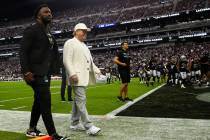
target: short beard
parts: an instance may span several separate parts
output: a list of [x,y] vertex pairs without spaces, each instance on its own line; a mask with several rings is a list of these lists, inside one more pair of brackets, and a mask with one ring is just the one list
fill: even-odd
[[49,17],[42,17],[41,19],[44,24],[47,25],[51,23],[52,19]]

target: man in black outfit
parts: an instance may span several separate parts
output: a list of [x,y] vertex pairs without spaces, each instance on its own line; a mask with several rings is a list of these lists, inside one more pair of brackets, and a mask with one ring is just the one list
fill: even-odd
[[51,11],[47,5],[40,5],[35,12],[36,23],[26,29],[25,29],[23,37],[21,44],[20,57],[21,69],[24,76],[24,80],[25,80],[27,84],[31,86],[34,92],[34,101],[31,113],[30,125],[28,131],[27,129],[26,135],[30,137],[35,137],[43,135],[36,127],[39,119],[41,115],[48,133],[52,138],[54,140],[65,140],[69,139],[58,135],[55,128],[52,116],[51,109],[51,105],[50,82],[50,78],[51,74],[55,74],[59,73],[59,55],[58,48],[56,42],[49,29],[49,25],[52,19]]
[[[64,66],[62,61],[62,66],[61,67],[62,71],[61,69],[62,76],[61,89],[61,101],[66,101],[65,97],[65,93],[66,85],[67,85],[68,99],[68,101],[73,101],[71,95],[72,97],[72,88],[70,84],[69,82],[68,84],[66,73],[65,67]],[[62,60],[63,62],[63,57]]]
[[209,85],[210,73],[210,53],[208,52],[204,52],[203,57],[202,55],[200,60],[201,68],[201,73],[202,77],[201,75],[202,78],[207,77],[208,79],[207,84],[209,87],[210,83]]
[[128,42],[123,42],[121,45],[121,49],[116,56],[115,56],[113,61],[118,65],[118,69],[122,83],[122,85],[120,89],[120,96],[118,96],[118,99],[121,101],[132,101],[132,99],[128,98],[128,83],[130,83],[130,57],[127,51],[128,49]]

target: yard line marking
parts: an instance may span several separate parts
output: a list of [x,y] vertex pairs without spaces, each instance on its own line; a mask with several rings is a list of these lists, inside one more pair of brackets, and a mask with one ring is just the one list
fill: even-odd
[[[96,86],[92,86],[87,88],[87,89],[92,88],[100,87],[112,85],[113,84],[103,84],[105,85]],[[62,88],[59,86],[52,86],[49,88]]]
[[3,100],[0,101],[0,103],[12,101],[20,100],[24,99],[33,98],[31,96],[29,97],[17,98],[13,99]]
[[0,105],[0,107],[6,106],[4,105]]
[[23,109],[21,108],[26,108],[28,106],[19,106],[21,107],[12,108],[12,110]]
[[60,92],[52,92],[54,93],[51,92],[52,95],[56,94],[60,94]]
[[163,84],[151,90],[135,99],[133,102],[131,101],[128,102],[124,105],[118,108],[107,114],[106,113],[107,118],[114,118],[117,114],[126,109],[137,102],[141,100],[147,96],[153,93],[157,90],[164,86],[165,85],[167,84]]
[[[24,99],[33,98],[33,96],[28,97],[18,98],[5,100],[0,100],[0,104],[1,103],[12,101],[23,100]],[[53,94],[59,94],[61,92],[53,92],[55,93],[50,93]]]
[[193,95],[197,95],[197,94],[189,92],[182,92],[184,93]]
[[94,88],[107,86],[111,85],[113,84],[105,84],[107,85],[103,85],[97,86],[87,87],[87,89]]
[[[12,91],[5,90],[1,90],[0,93],[11,93],[15,91],[10,92]],[[32,89],[20,89],[18,90],[25,91],[30,91]]]
[[[12,101],[23,100],[24,99],[33,98],[33,96],[29,96],[31,97],[25,97],[12,99],[4,100],[0,100],[0,104],[1,103]],[[100,87],[107,86],[109,85],[101,85],[101,86],[88,87],[87,89]],[[52,92],[54,93],[51,92],[52,95],[56,94],[60,94],[60,92]],[[112,84],[108,84],[110,85]]]
[[61,88],[61,86],[52,86],[49,88]]

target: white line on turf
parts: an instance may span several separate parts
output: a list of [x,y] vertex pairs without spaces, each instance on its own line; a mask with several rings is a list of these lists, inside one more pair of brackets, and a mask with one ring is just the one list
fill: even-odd
[[116,114],[117,114],[122,111],[126,109],[137,102],[141,100],[147,96],[151,94],[165,85],[166,84],[163,84],[153,89],[141,96],[140,96],[137,98],[132,102],[131,101],[126,103],[126,104],[109,113],[105,115],[109,118],[114,118]]
[[24,99],[33,98],[31,97],[21,97],[23,98],[18,98],[5,100],[1,100],[0,103],[12,101],[20,100]]
[[0,105],[0,107],[6,106],[4,105]]
[[[0,103],[8,102],[13,101],[21,100],[31,98],[33,98],[33,96],[29,96],[31,97],[25,97],[12,99],[4,100],[0,100]],[[99,87],[108,86],[108,85],[100,85],[102,86],[98,86],[88,87],[87,89],[95,88]],[[56,94],[60,94],[60,92],[51,92],[52,95]],[[108,84],[110,85],[112,84]]]
[[26,108],[26,106],[19,106],[21,107],[12,108],[12,110],[23,109],[21,108]]
[[87,89],[95,88],[100,87],[108,86],[112,84],[106,84],[106,85],[94,86],[88,87]]
[[182,92],[188,94],[197,95],[197,94],[189,92]]
[[[100,87],[112,85],[113,84],[105,84],[107,85],[103,84],[105,85],[96,86],[92,86],[87,88],[87,89],[92,88]],[[52,86],[50,87],[51,89],[56,88],[61,88],[61,86]]]
[[[32,96],[28,97],[25,97],[12,99],[5,100],[1,100],[0,103],[2,103],[7,102],[20,100],[32,98],[34,97]],[[55,93],[50,93],[53,94],[59,94],[59,92],[53,92]]]

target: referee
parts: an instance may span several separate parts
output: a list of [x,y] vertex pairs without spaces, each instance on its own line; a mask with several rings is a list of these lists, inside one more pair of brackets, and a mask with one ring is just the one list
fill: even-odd
[[114,64],[115,62],[118,66],[118,69],[122,83],[120,90],[120,94],[117,98],[121,101],[134,101],[128,97],[128,83],[130,83],[130,57],[128,53],[128,42],[124,42],[122,43],[121,44],[121,48],[120,50],[114,58]]

